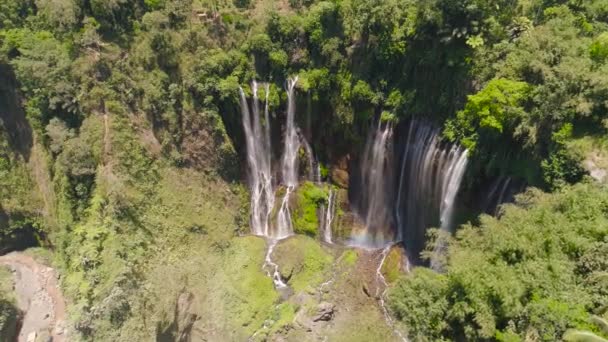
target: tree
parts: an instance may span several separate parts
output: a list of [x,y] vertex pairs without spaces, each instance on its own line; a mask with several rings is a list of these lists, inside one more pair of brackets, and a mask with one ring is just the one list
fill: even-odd
[[37,17],[41,19],[49,30],[61,32],[66,32],[72,30],[80,21],[81,10],[75,0],[36,0],[35,2],[38,13]]
[[470,151],[474,153],[477,147],[478,142],[483,139],[484,143],[499,143],[500,138],[505,132],[507,137],[512,136],[517,125],[526,114],[523,106],[530,92],[531,88],[527,83],[500,78],[491,80],[484,88],[475,94],[469,96],[465,108],[457,113],[456,119],[448,123],[445,134],[452,141],[458,140]]

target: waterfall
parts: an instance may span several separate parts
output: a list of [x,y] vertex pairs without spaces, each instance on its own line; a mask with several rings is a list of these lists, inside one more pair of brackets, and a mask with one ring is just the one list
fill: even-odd
[[500,216],[500,207],[504,204],[512,202],[515,200],[515,195],[525,190],[526,181],[506,176],[498,176],[492,183],[484,202],[483,211],[488,214],[495,216]]
[[467,151],[455,145],[453,146],[448,155],[447,164],[449,166],[446,173],[442,175],[443,180],[441,190],[440,223],[441,229],[451,231],[452,227],[451,219],[452,219],[454,207],[454,201],[458,192],[466,167],[467,161]]
[[257,93],[258,87],[257,83],[253,81],[252,86],[253,98],[250,111],[244,91],[240,87],[240,99],[242,115],[242,121],[246,139],[247,156],[247,160],[249,167],[249,174],[248,179],[251,192],[251,223],[253,234],[269,236],[270,232],[269,220],[271,212],[274,206],[274,193],[272,185],[271,160],[270,137],[270,126],[268,110],[268,86],[266,86],[266,96],[264,108],[264,123],[260,118],[260,105]]
[[[401,187],[402,187],[405,168],[407,158],[404,156],[402,159],[399,176],[397,194],[397,198],[396,202],[395,209],[397,224],[397,241],[403,241],[403,225],[401,211],[401,204],[402,194]],[[407,151],[409,147],[409,138],[411,135],[413,125],[409,125],[408,133],[407,137],[408,137],[405,148],[405,151]]]
[[500,205],[501,204],[505,202],[505,193],[506,193],[511,181],[511,177],[507,177],[503,185],[499,195],[497,199],[495,213],[496,214],[498,209]]
[[318,183],[320,182],[320,178],[318,181],[317,178],[316,173],[316,169],[315,165],[317,165],[317,163],[315,159],[314,154],[310,145],[307,141],[303,135],[300,140],[302,146],[305,152],[307,159],[307,163],[308,179],[311,181]]
[[300,142],[294,121],[295,117],[295,99],[294,92],[298,77],[288,80],[287,94],[288,98],[287,116],[284,141],[284,148],[282,162],[282,180],[285,187],[285,192],[277,219],[277,229],[276,238],[283,238],[292,234],[293,230],[291,224],[291,218],[289,206],[289,199],[292,192],[297,186],[298,182],[297,161],[297,156],[300,146]]
[[[485,204],[483,210],[484,212],[489,213],[493,213],[500,202],[493,206],[494,202],[495,196],[500,186],[503,182],[504,178],[500,176],[492,182],[492,185],[484,203]],[[497,202],[501,201],[498,197]],[[510,177],[508,177],[508,180],[510,180]],[[501,197],[503,196],[498,196]]]
[[[452,219],[455,201],[467,164],[467,151],[456,145],[442,144],[439,129],[412,119],[409,126],[402,157],[395,214],[400,233],[405,237],[406,248],[415,259],[424,246],[426,229],[430,227],[437,226],[446,231],[452,231]],[[401,198],[405,197],[404,204]]]
[[284,148],[282,160],[282,171],[283,183],[287,186],[295,187],[298,183],[297,156],[300,145],[300,141],[295,124],[295,98],[294,94],[295,88],[298,78],[288,80],[287,94],[288,100],[287,114],[284,141]]
[[314,176],[314,181],[318,183],[321,183],[322,179],[321,174],[321,165],[318,161],[316,164]]
[[321,225],[323,233],[323,240],[327,243],[333,243],[332,238],[332,224],[334,217],[336,208],[335,199],[336,195],[336,191],[330,188],[328,196],[327,207],[323,206],[321,208],[321,217],[322,223]]
[[351,238],[351,244],[358,246],[370,248],[377,248],[393,242],[395,238],[392,216],[392,171],[390,154],[392,131],[390,123],[383,126],[380,122],[368,137],[360,166],[361,174],[361,196],[357,211],[365,223],[365,229],[358,231],[353,231]]
[[251,86],[253,98],[250,107],[244,91],[240,87],[240,100],[243,126],[245,135],[249,171],[248,180],[251,193],[251,225],[253,234],[264,236],[274,239],[282,239],[292,234],[291,219],[289,209],[289,201],[290,195],[297,186],[298,182],[297,158],[300,142],[294,120],[295,114],[295,98],[294,94],[297,77],[288,81],[288,97],[287,116],[284,139],[284,148],[281,163],[281,172],[282,180],[285,190],[277,216],[277,223],[272,227],[270,221],[270,217],[275,203],[275,193],[272,180],[272,171],[270,127],[268,101],[269,88],[266,84],[265,95],[263,122],[260,111],[260,102],[258,98],[258,83],[254,81]]

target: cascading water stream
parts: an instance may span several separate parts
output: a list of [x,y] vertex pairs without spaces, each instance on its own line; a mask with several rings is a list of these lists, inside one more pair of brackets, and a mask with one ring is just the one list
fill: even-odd
[[363,230],[352,232],[350,244],[352,245],[367,248],[379,248],[395,241],[395,234],[392,219],[392,193],[391,189],[392,167],[389,151],[392,133],[392,128],[390,124],[383,125],[379,123],[373,133],[369,136],[361,162],[361,199],[357,209],[360,216],[364,219],[365,225]]
[[467,164],[467,151],[462,149],[458,146],[453,146],[449,153],[447,161],[449,166],[447,171],[443,176],[443,181],[441,189],[441,198],[442,200],[440,210],[440,228],[447,231],[451,231],[452,227],[452,219],[454,207],[454,201],[458,192]]
[[323,238],[324,242],[329,243],[333,243],[332,238],[332,224],[335,212],[335,201],[336,191],[332,189],[329,190],[327,208],[323,207],[321,211],[322,213],[322,217],[323,225],[322,223]]
[[315,168],[314,179],[314,181],[317,183],[321,183],[321,165],[318,161]]
[[287,95],[288,101],[287,113],[284,142],[284,148],[282,162],[282,171],[283,183],[287,186],[296,186],[298,182],[297,163],[297,154],[300,147],[300,141],[295,124],[295,108],[296,106],[294,93],[298,78],[297,77],[288,80]]
[[277,264],[273,262],[271,256],[278,241],[279,240],[273,239],[268,239],[268,246],[263,267],[269,277],[272,278],[275,288],[280,289],[287,288],[287,285],[282,279],[279,272],[279,268]]
[[512,202],[515,200],[515,195],[525,190],[526,182],[520,179],[519,180],[508,176],[498,176],[492,183],[488,193],[485,197],[483,211],[488,214],[495,216],[500,216],[500,209],[504,204]]
[[294,94],[297,77],[288,81],[288,101],[283,154],[281,162],[281,172],[282,180],[285,190],[277,216],[277,223],[273,227],[270,222],[270,216],[275,204],[275,193],[272,180],[270,127],[268,101],[269,88],[266,84],[264,114],[263,122],[260,113],[260,102],[258,98],[258,83],[254,81],[251,86],[253,98],[250,107],[244,90],[240,87],[240,97],[242,116],[242,122],[244,130],[247,150],[247,158],[249,169],[249,175],[248,179],[251,192],[251,224],[253,234],[264,236],[274,239],[281,239],[289,236],[293,233],[289,208],[289,197],[298,184],[297,158],[300,142],[295,122],[295,98]]
[[[403,227],[401,211],[400,209],[401,207],[402,192],[401,189],[405,172],[405,167],[407,158],[404,156],[402,159],[400,170],[400,175],[398,183],[397,197],[395,209],[397,224],[397,241],[403,241]],[[409,127],[407,138],[408,137],[405,148],[405,151],[407,151],[409,146],[409,137],[411,136],[412,126],[411,124]]]
[[282,170],[283,183],[285,187],[285,192],[277,219],[277,232],[276,237],[280,239],[291,235],[293,231],[291,224],[291,218],[289,206],[289,200],[291,193],[298,185],[297,160],[297,154],[300,147],[300,143],[295,124],[295,98],[294,93],[298,78],[288,79],[288,85],[287,94],[288,98],[287,117],[285,132],[285,141],[282,162]]
[[247,153],[247,159],[249,167],[249,184],[251,191],[251,224],[253,234],[268,236],[270,235],[270,227],[269,222],[270,214],[274,205],[274,191],[272,185],[271,160],[270,137],[270,125],[268,111],[268,86],[266,86],[266,97],[264,109],[264,123],[260,119],[259,100],[257,94],[258,84],[254,81],[252,85],[253,99],[251,105],[252,110],[250,111],[246,96],[242,88],[240,88],[240,97],[242,116],[242,121],[245,134]]
[[297,78],[288,81],[288,102],[287,119],[285,133],[285,147],[283,153],[281,173],[285,191],[278,214],[276,227],[270,226],[270,216],[274,206],[275,193],[272,184],[270,127],[268,101],[269,88],[266,84],[265,94],[264,119],[263,123],[260,116],[260,106],[258,96],[258,84],[254,80],[251,87],[253,97],[250,108],[244,90],[240,87],[240,97],[242,116],[242,122],[244,130],[247,150],[247,159],[249,167],[249,184],[251,191],[251,224],[253,234],[265,236],[268,242],[268,248],[265,258],[263,268],[272,279],[277,289],[282,289],[288,287],[280,277],[278,265],[271,258],[274,248],[279,240],[292,234],[289,200],[290,195],[297,185],[297,153],[300,145],[294,121],[295,111],[295,104],[294,93]]
[[505,201],[505,194],[509,186],[511,181],[511,177],[508,177],[504,179],[501,191],[500,192],[496,201],[495,210],[494,214],[496,215],[497,212],[500,205],[501,204]]
[[[410,255],[416,258],[424,246],[425,242],[426,229],[437,225],[443,230],[451,232],[452,228],[452,220],[456,197],[467,165],[467,151],[456,145],[448,145],[441,143],[440,130],[412,119],[409,127],[401,162],[397,199],[395,207],[395,212],[398,226]],[[437,251],[442,248],[440,244]],[[401,197],[406,197],[404,202]]]
[[[443,177],[443,181],[441,190],[440,223],[440,228],[445,231],[451,232],[452,227],[451,220],[453,215],[454,201],[460,186],[461,181],[466,167],[467,160],[466,151],[462,152],[458,146],[453,146],[448,155],[448,169],[446,173]],[[434,256],[431,260],[431,268],[438,270],[443,266],[436,261],[437,256],[443,254],[445,250],[445,241],[441,240],[437,242],[434,251]]]
[[[500,203],[501,198],[500,197],[502,197],[499,193],[499,198],[495,201],[495,196],[499,188],[503,182],[504,178],[501,176],[496,179],[492,184],[492,186],[487,196],[485,201],[484,212],[489,213],[495,212],[496,209]],[[510,177],[508,177],[506,181],[510,181]],[[494,202],[497,202],[497,204],[493,206]]]

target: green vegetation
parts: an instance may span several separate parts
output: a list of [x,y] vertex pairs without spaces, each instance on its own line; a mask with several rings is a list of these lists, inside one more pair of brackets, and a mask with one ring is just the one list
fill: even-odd
[[344,251],[340,257],[339,260],[341,263],[347,266],[352,266],[356,263],[358,259],[358,255],[356,251],[352,249],[347,249],[349,250]]
[[568,2],[552,7],[539,2],[521,2],[521,6],[511,19],[511,23],[507,28],[510,34],[492,43],[476,47],[472,59],[472,77],[479,86],[475,95],[470,95],[464,109],[446,124],[446,137],[451,140],[460,140],[468,147],[473,158],[473,174],[486,174],[507,173],[525,179],[528,183],[548,188],[554,188],[581,180],[584,170],[580,167],[581,157],[568,149],[567,145],[574,136],[565,135],[569,128],[577,134],[604,136],[607,130],[604,124],[608,111],[605,101],[608,88],[604,76],[608,65],[603,57],[604,40],[608,27],[600,1],[590,1],[578,6]]
[[400,276],[404,270],[403,264],[404,256],[402,252],[399,248],[392,248],[388,254],[382,266],[381,271],[384,276],[387,283],[391,284],[395,282]]
[[[469,96],[464,110],[458,112],[455,125],[460,129],[455,133],[449,125],[445,133],[451,140],[459,140],[473,154],[476,150],[476,146],[480,140],[484,143],[496,143],[497,138],[507,129],[513,129],[514,123],[520,120],[523,113],[522,103],[529,92],[529,86],[524,82],[520,82],[503,79],[492,79],[480,92]],[[456,133],[464,134],[456,138]]]
[[13,283],[11,271],[6,266],[0,266],[0,337],[2,340],[9,341],[15,339],[16,330],[18,321],[19,311],[16,307],[15,296],[13,289]]
[[329,254],[313,239],[305,236],[294,236],[278,244],[272,256],[279,266],[279,270],[282,276],[293,289],[296,293],[308,289],[313,289],[326,279],[333,262],[333,257]]
[[[16,94],[7,87],[9,86],[1,83],[0,88],[0,144],[0,252],[13,248],[22,248],[37,244],[39,240],[45,239],[42,229],[43,218],[41,214],[44,210],[42,198],[36,190],[36,185],[30,170],[27,159],[34,159],[27,150],[27,146],[30,142],[19,138],[19,131],[16,126],[20,125],[25,119],[19,117],[19,111]],[[5,76],[4,70],[0,69],[0,78]]]
[[[462,0],[326,0],[255,1],[167,0],[121,1],[2,0],[0,8],[0,252],[36,245],[51,247],[53,262],[59,268],[76,341],[132,341],[174,338],[188,329],[191,340],[247,340],[270,320],[262,339],[285,333],[306,304],[314,308],[313,302],[283,302],[262,270],[266,245],[261,238],[236,236],[248,232],[248,195],[243,185],[245,146],[240,115],[239,86],[250,96],[252,79],[268,82],[273,140],[286,107],[285,78],[298,75],[298,124],[321,163],[321,175],[340,187],[335,225],[337,239],[347,237],[356,221],[349,209],[349,184],[371,121],[393,122],[397,138],[406,121],[413,117],[442,126],[445,140],[462,144],[470,151],[462,204],[474,203],[477,188],[498,176],[508,176],[551,193],[531,190],[497,220],[485,216],[463,227],[449,245],[443,274],[419,268],[401,277],[399,255],[391,252],[382,271],[394,286],[390,298],[391,310],[415,338],[433,340],[560,340],[568,330],[604,336],[600,325],[589,322],[591,315],[601,316],[606,303],[606,189],[586,182],[586,174],[605,183],[608,178],[608,9],[605,0]],[[297,294],[311,290],[328,278],[335,258],[318,244],[318,208],[327,201],[328,187],[305,182],[298,188],[290,205],[296,236],[280,243],[274,253],[285,278]],[[382,318],[373,299],[362,298],[360,282],[336,279],[355,300],[350,319],[337,320],[331,340],[389,339],[390,332],[376,330]],[[347,249],[336,264],[352,273],[364,257]],[[0,324],[5,324],[9,306],[2,306]]]
[[320,221],[318,216],[320,207],[327,204],[328,192],[327,186],[320,187],[311,182],[305,182],[298,187],[295,194],[296,203],[292,211],[292,220],[294,232],[307,235],[313,237],[317,237],[319,233],[318,229]]
[[483,215],[480,226],[467,225],[461,228],[449,244],[445,274],[437,274],[424,269],[418,269],[401,279],[390,295],[390,307],[399,319],[407,325],[413,336],[431,340],[463,338],[470,340],[486,339],[509,340],[522,340],[527,336],[534,336],[541,340],[559,340],[569,328],[588,330],[598,334],[605,334],[589,322],[591,314],[603,310],[608,303],[605,254],[607,250],[608,220],[606,213],[608,198],[606,188],[591,184],[581,184],[552,194],[531,190],[519,198],[517,204],[507,206],[499,220]]
[[277,308],[276,315],[269,333],[273,333],[279,330],[292,324],[295,318],[295,314],[299,307],[291,303],[287,302],[280,304]]

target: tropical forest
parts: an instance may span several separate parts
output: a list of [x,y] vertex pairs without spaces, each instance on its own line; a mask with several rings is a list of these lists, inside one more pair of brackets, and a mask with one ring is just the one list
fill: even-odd
[[270,341],[358,342],[387,341],[539,341],[608,342],[608,0],[0,0],[0,342],[123,341],[127,342]]

